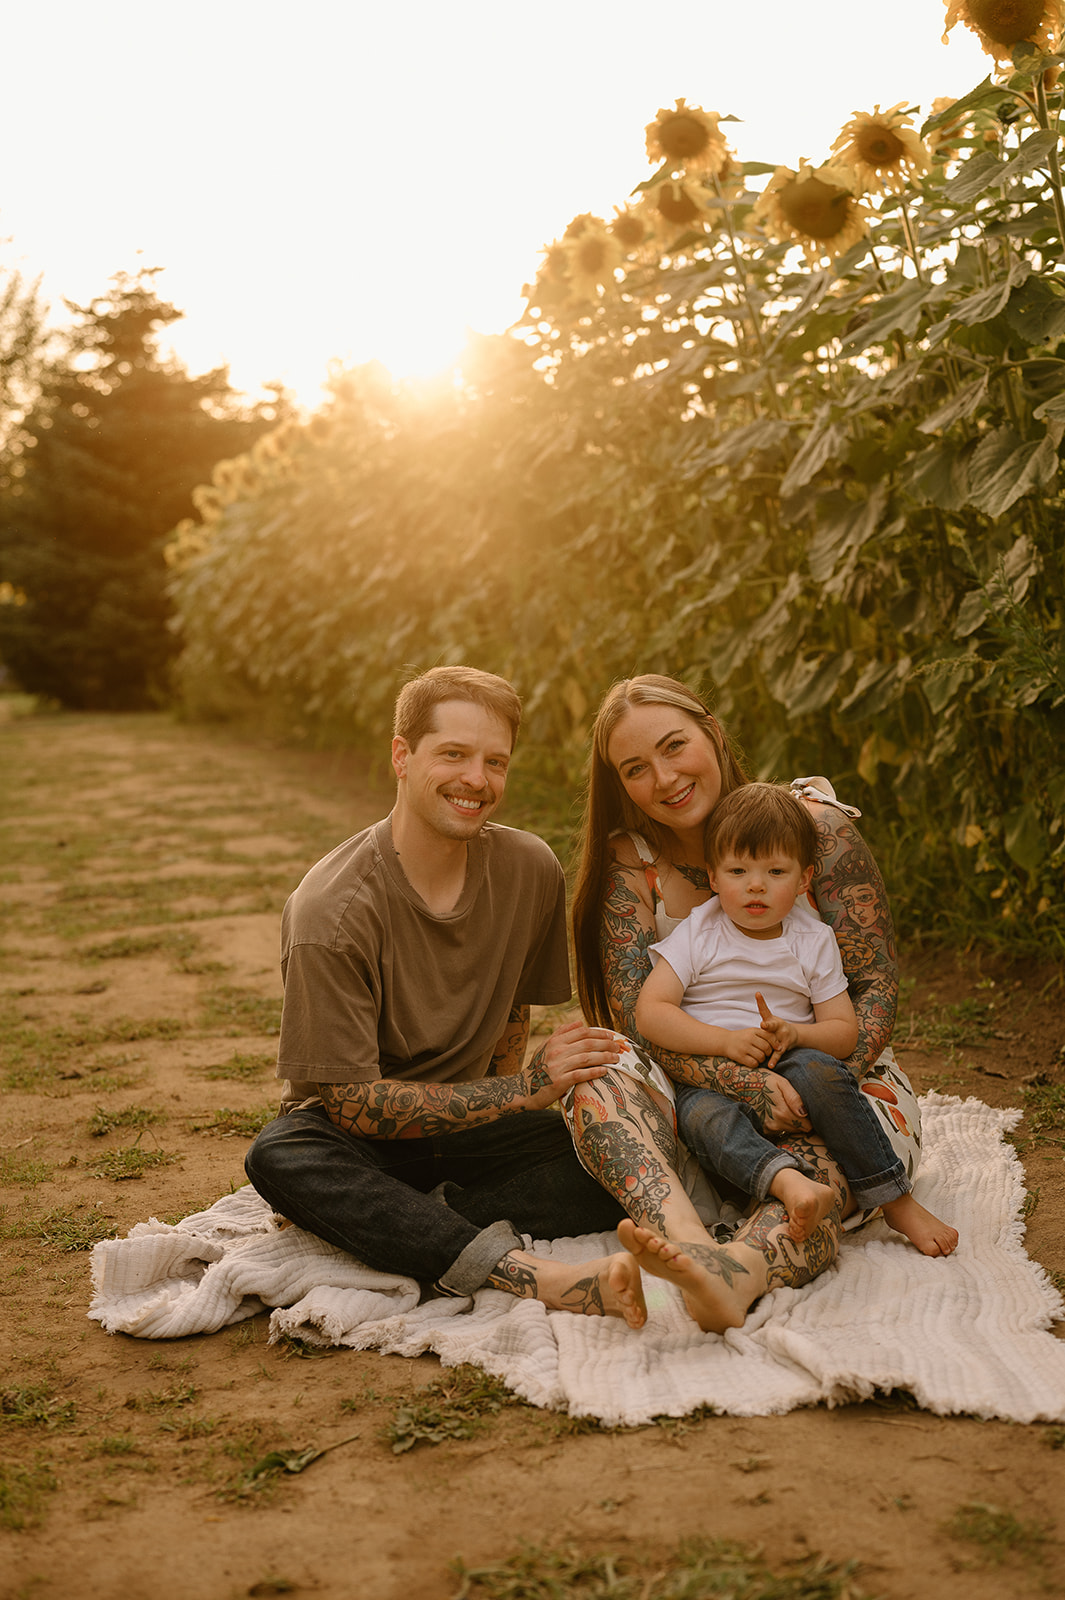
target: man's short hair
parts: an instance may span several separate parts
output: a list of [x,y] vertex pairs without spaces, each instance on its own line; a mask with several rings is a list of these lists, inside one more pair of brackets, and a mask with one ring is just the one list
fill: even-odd
[[435,708],[441,703],[455,700],[476,704],[500,718],[510,727],[512,744],[516,741],[522,713],[521,701],[512,686],[499,676],[466,666],[442,666],[429,669],[407,683],[397,698],[394,717],[394,734],[404,739],[412,752],[425,734],[435,730]]
[[707,820],[704,844],[707,864],[712,870],[726,854],[755,858],[780,853],[794,858],[803,869],[815,866],[818,852],[818,836],[816,826],[807,807],[781,785],[753,781],[720,798]]

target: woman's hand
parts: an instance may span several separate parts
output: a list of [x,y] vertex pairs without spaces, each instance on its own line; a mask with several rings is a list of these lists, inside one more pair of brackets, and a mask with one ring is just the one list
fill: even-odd
[[765,1081],[768,1100],[768,1114],[763,1112],[762,1124],[764,1133],[789,1133],[799,1130],[809,1131],[811,1127],[804,1104],[797,1090],[784,1078],[766,1069],[762,1075]]
[[589,1026],[582,1022],[573,1022],[556,1029],[523,1072],[526,1084],[529,1109],[545,1109],[564,1096],[574,1085],[601,1077],[620,1059],[618,1037],[613,1030]]

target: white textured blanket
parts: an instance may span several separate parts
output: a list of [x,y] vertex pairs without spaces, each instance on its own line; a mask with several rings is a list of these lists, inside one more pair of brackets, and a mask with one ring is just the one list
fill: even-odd
[[[802,1290],[777,1289],[758,1304],[742,1328],[722,1337],[698,1332],[672,1286],[644,1276],[650,1322],[638,1332],[618,1321],[546,1312],[542,1305],[484,1289],[471,1300],[433,1299],[421,1304],[415,1281],[372,1272],[350,1256],[293,1227],[278,1228],[269,1209],[249,1186],[173,1227],[153,1221],[137,1225],[125,1239],[97,1244],[93,1260],[94,1299],[89,1314],[108,1331],[162,1339],[215,1331],[273,1306],[271,1336],[413,1356],[433,1350],[447,1366],[469,1361],[498,1376],[527,1401],[614,1424],[641,1425],[657,1415],[680,1416],[703,1404],[734,1415],[766,1415],[820,1402],[836,1405],[895,1388],[909,1390],[928,1410],[1026,1422],[1065,1421],[1065,1344],[1047,1330],[1065,1311],[1061,1296],[1023,1248],[1023,1174],[1017,1156],[1002,1139],[1022,1113],[931,1094],[922,1101],[925,1153],[916,1193],[930,1208],[959,1228],[962,1244],[949,1260],[925,1258],[880,1220],[845,1238],[838,1265]],[[535,1244],[538,1253],[575,1261],[618,1248],[612,1234]]]

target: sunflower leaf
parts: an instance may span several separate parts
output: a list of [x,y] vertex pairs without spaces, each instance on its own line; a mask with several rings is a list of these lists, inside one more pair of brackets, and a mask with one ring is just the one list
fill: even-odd
[[964,164],[960,172],[945,188],[944,197],[951,204],[960,205],[978,197],[1000,180],[999,176],[1005,165],[998,157],[987,152],[971,156]]
[[918,424],[918,432],[932,434],[949,427],[955,422],[971,415],[982,399],[986,391],[990,375],[986,370],[977,378],[957,391],[949,400]]
[[1001,86],[994,84],[990,75],[966,95],[955,101],[948,107],[927,119],[921,127],[921,137],[925,138],[931,132],[945,125],[953,125],[963,113],[996,105],[1001,101],[1002,91]]
[[998,182],[1012,182],[1035,169],[1045,161],[1058,142],[1056,132],[1040,129],[1031,134],[1024,142],[1013,157],[1001,169]]

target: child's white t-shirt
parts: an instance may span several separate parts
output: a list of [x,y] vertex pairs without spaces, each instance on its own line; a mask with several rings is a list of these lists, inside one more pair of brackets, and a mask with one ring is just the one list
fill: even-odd
[[694,910],[667,938],[651,946],[652,961],[664,958],[685,987],[681,1009],[696,1019],[719,1028],[738,1029],[761,1025],[754,991],[760,991],[773,1014],[796,1023],[813,1021],[813,1005],[833,998],[848,989],[836,940],[830,928],[800,900],[783,919],[780,937],[773,939],[753,939],[736,929],[715,898]]

